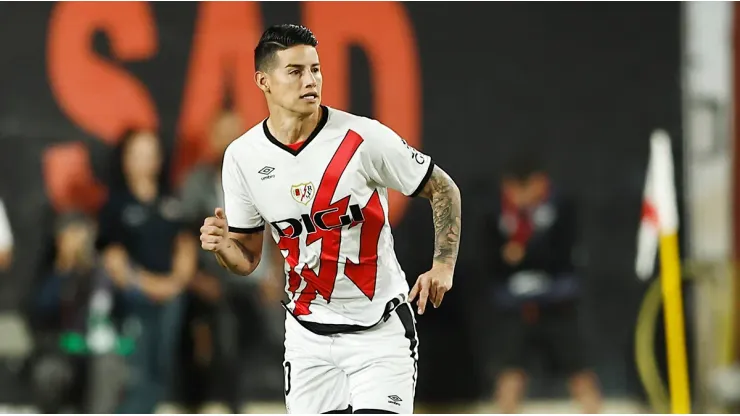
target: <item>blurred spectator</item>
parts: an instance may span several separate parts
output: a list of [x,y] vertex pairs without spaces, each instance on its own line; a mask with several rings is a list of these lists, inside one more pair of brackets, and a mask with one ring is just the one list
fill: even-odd
[[[110,352],[112,337],[104,344],[92,342],[90,336],[99,326],[91,320],[94,313],[91,309],[93,294],[110,299],[111,291],[110,283],[98,263],[94,248],[96,227],[93,221],[84,214],[71,212],[58,217],[54,230],[53,260],[49,270],[42,278],[35,297],[32,320],[36,336],[35,349],[31,363],[31,378],[36,404],[43,413],[75,412],[92,413],[108,413],[114,410],[120,385],[114,373],[100,374],[96,370],[100,357],[96,354]],[[69,345],[69,340],[77,334],[91,345]],[[105,359],[113,364],[110,368],[120,371],[117,359]]]
[[60,216],[55,227],[54,261],[49,275],[44,278],[36,302],[38,316],[48,327],[80,330],[84,328],[86,316],[83,309],[89,298],[93,284],[93,275],[97,272],[94,246],[95,224],[83,214],[73,213],[68,213]]
[[53,263],[47,275],[42,277],[34,304],[33,319],[37,333],[36,346],[32,363],[32,383],[36,404],[42,412],[62,412],[67,405],[79,412],[84,411],[87,368],[89,361],[85,356],[68,356],[59,350],[59,339],[63,332],[69,331],[84,332],[87,318],[87,305],[95,282],[104,280],[104,276],[96,269],[94,249],[94,224],[82,214],[68,213],[60,216],[54,229],[55,237]]
[[[213,409],[213,405],[224,404],[234,413],[239,413],[239,406],[244,404],[239,396],[239,378],[243,361],[239,355],[241,344],[238,334],[246,332],[248,336],[247,342],[253,345],[264,331],[260,311],[263,302],[259,301],[260,294],[264,295],[263,301],[273,300],[277,306],[283,287],[274,284],[272,278],[264,278],[270,267],[267,255],[256,272],[248,278],[232,275],[220,266],[211,252],[199,251],[198,270],[189,286],[188,322],[182,361],[186,376],[181,377],[186,405],[196,412],[198,408]],[[221,170],[222,158],[227,146],[244,131],[240,118],[235,113],[228,111],[219,114],[212,127],[209,137],[210,160],[198,166],[187,176],[181,194],[184,217],[190,225],[194,235],[199,235],[204,218],[213,214],[216,207],[223,207],[223,194],[221,186]]]
[[113,159],[109,197],[100,214],[100,233],[97,245],[102,251],[104,265],[114,284],[122,294],[128,329],[135,328],[136,349],[129,359],[129,374],[122,404],[117,411],[123,413],[152,413],[169,391],[178,337],[181,331],[184,300],[182,294],[194,274],[197,243],[181,222],[178,202],[168,194],[169,189],[164,167],[163,149],[158,136],[146,131],[128,131],[120,141]]
[[0,200],[0,271],[3,271],[9,268],[12,261],[13,245],[13,237],[12,230],[10,226],[10,222],[7,216],[5,206],[2,200]]
[[517,412],[525,390],[528,359],[538,352],[544,352],[556,369],[565,372],[569,377],[569,387],[572,395],[580,404],[585,413],[598,413],[601,402],[596,376],[588,370],[580,337],[578,312],[579,283],[574,270],[573,255],[577,233],[575,207],[553,184],[536,159],[530,156],[515,159],[504,175],[499,194],[486,228],[486,234],[492,237],[491,258],[487,271],[493,278],[493,295],[500,317],[500,330],[494,334],[499,341],[498,374],[495,395],[501,413]]

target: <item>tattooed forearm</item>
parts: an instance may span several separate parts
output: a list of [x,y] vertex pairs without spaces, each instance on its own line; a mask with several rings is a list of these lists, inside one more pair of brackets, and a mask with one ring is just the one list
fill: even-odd
[[459,248],[461,225],[461,199],[459,189],[451,178],[436,165],[429,179],[419,196],[430,199],[432,207],[435,232],[435,242],[434,261],[454,266],[456,261]]
[[252,273],[259,263],[261,255],[259,251],[251,250],[245,246],[242,242],[234,238],[229,238],[226,248],[223,252],[215,253],[217,259],[220,265],[233,273],[246,276]]

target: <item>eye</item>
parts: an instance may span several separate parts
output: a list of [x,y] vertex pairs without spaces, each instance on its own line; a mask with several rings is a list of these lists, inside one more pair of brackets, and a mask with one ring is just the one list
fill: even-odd
[[296,69],[289,71],[290,76],[291,75],[296,75],[300,74],[300,71]]
[[312,70],[313,73],[317,73],[320,72],[320,68],[318,67],[313,67]]

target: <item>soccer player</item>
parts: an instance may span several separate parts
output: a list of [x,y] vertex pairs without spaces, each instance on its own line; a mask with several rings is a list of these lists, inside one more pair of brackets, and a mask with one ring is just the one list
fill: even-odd
[[[418,313],[423,315],[428,301],[437,308],[452,285],[460,234],[461,206],[459,190],[451,178],[425,155],[411,147],[393,131],[379,122],[321,105],[322,76],[315,37],[309,29],[295,25],[278,25],[265,30],[255,50],[255,81],[267,100],[269,117],[234,141],[225,151],[222,179],[225,209],[215,209],[215,216],[205,219],[200,235],[203,249],[214,252],[221,265],[236,274],[249,275],[260,262],[264,229],[266,222],[284,257],[288,296],[284,360],[286,408],[292,413],[412,413],[416,379],[417,339],[411,302],[417,298]],[[435,233],[433,268],[419,277],[410,292],[404,273],[396,259],[388,216],[388,188],[431,200]]]

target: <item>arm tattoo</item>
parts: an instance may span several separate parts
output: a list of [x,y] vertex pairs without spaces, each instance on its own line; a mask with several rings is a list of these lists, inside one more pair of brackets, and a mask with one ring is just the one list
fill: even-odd
[[430,199],[432,207],[435,232],[435,242],[434,261],[454,266],[456,261],[459,248],[461,225],[461,199],[459,189],[451,178],[439,167],[435,166],[431,175],[419,196]]
[[246,269],[241,269],[239,264],[233,264],[225,259],[223,255],[219,253],[216,253],[216,258],[221,266],[238,275],[248,275],[256,268],[257,262],[257,256],[246,248],[243,243],[233,238],[229,238],[228,250],[232,248],[232,244],[238,248],[248,265]]

